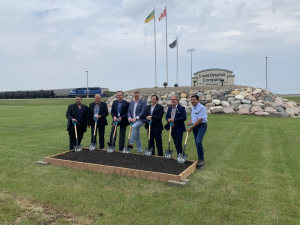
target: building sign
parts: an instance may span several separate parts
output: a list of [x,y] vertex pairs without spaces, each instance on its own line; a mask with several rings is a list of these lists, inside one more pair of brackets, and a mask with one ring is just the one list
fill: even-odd
[[193,79],[195,82],[196,80],[197,86],[214,85],[220,85],[221,83],[221,79],[223,79],[224,84],[228,84],[233,82],[235,81],[231,79],[229,82],[228,77],[229,77],[233,78],[234,76],[232,71],[223,69],[206,69],[208,70],[204,70],[194,73],[194,77],[195,76]]

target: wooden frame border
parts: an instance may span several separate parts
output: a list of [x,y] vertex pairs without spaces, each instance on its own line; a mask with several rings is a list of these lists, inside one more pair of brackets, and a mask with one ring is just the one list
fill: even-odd
[[[52,158],[58,155],[64,154],[69,151],[65,152],[61,153],[51,156],[45,158],[45,162],[48,162],[54,165],[70,168],[76,169],[87,170],[101,173],[106,174],[110,173],[111,174],[116,174],[124,176],[129,176],[139,178],[164,182],[168,182],[170,180],[180,181],[187,178],[191,174],[195,171],[197,165],[197,161],[187,160],[189,162],[193,164],[190,166],[180,174],[178,175],[163,173],[153,172],[149,171],[132,169],[121,167],[108,166],[104,165],[87,163]],[[95,149],[98,151],[107,151],[102,149]],[[120,154],[124,154],[121,152],[116,151],[115,153]],[[150,156],[153,157],[163,157],[161,156]],[[86,147],[82,149],[88,150]],[[132,154],[138,154],[136,153],[129,153]],[[175,158],[170,160],[176,160]]]

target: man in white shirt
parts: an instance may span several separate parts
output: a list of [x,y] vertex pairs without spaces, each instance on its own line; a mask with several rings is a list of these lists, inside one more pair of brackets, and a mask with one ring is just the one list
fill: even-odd
[[199,96],[194,94],[191,98],[191,102],[193,106],[192,109],[191,117],[191,121],[188,122],[188,125],[192,125],[188,130],[187,132],[190,133],[193,129],[193,132],[195,140],[195,144],[197,148],[198,157],[198,161],[197,166],[203,169],[205,168],[204,159],[204,154],[202,142],[203,139],[207,129],[207,112],[205,107],[201,104],[200,105]]

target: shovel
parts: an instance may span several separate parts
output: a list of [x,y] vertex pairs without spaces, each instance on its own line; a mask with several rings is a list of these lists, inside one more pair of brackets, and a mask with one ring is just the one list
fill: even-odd
[[95,123],[95,125],[93,137],[93,142],[90,143],[89,149],[90,151],[94,151],[96,149],[97,145],[96,141],[96,137],[95,134],[96,136],[97,125],[97,121],[96,117],[94,117]]
[[111,153],[114,152],[115,148],[116,148],[115,143],[115,139],[116,141],[115,135],[117,127],[117,125],[119,121],[120,120],[116,120],[115,123],[114,133],[112,139],[112,143],[109,142],[107,143],[108,145],[107,153]]
[[143,153],[147,156],[151,156],[153,151],[153,148],[150,148],[150,136],[151,128],[152,118],[149,122],[148,120],[149,127],[148,134],[148,147],[145,147],[145,153]]
[[[187,141],[189,134],[187,133],[185,141],[184,146],[182,153],[179,153],[177,160],[178,162],[183,164],[187,160],[188,154],[185,154],[185,150]],[[188,128],[191,128],[189,127],[191,126],[187,125]],[[192,122],[191,127],[193,124]]]
[[123,152],[124,153],[130,153],[131,149],[133,149],[129,146],[129,142],[131,133],[132,126],[132,122],[130,122],[130,128],[129,132],[128,137],[127,147],[124,147]]
[[82,151],[82,146],[77,144],[79,143],[78,142],[77,130],[76,126],[77,122],[73,122],[72,120],[72,122],[74,125],[75,130],[76,142],[77,145],[75,146],[73,146],[75,151],[75,152]]
[[173,150],[170,150],[170,146],[171,134],[173,123],[168,123],[170,124],[170,128],[169,139],[168,150],[165,151],[165,153],[164,157],[168,159],[171,159],[173,152]]

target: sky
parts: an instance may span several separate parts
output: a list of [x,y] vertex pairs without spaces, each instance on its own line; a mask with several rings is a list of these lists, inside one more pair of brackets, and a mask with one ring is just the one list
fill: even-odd
[[[194,48],[192,55],[192,73],[205,69],[216,68],[231,70],[235,76],[235,84],[256,87],[266,88],[266,58],[267,56],[267,85],[269,91],[280,94],[299,94],[300,74],[299,64],[300,40],[300,0],[292,0],[179,0],[87,0],[83,1],[75,0],[69,1],[49,0],[45,1],[31,0],[22,1],[12,0],[1,2],[0,15],[1,34],[0,39],[0,91],[32,90],[87,87],[87,73],[89,86],[108,88],[112,91],[123,90],[155,86],[154,19],[145,25],[144,21],[155,7],[157,83],[160,88],[167,79],[166,72],[166,19],[158,20],[160,15],[167,6],[167,44],[172,43],[178,36],[178,86],[191,86],[191,54],[187,49]],[[168,82],[170,87],[176,83],[176,64],[177,50],[168,48]]]

